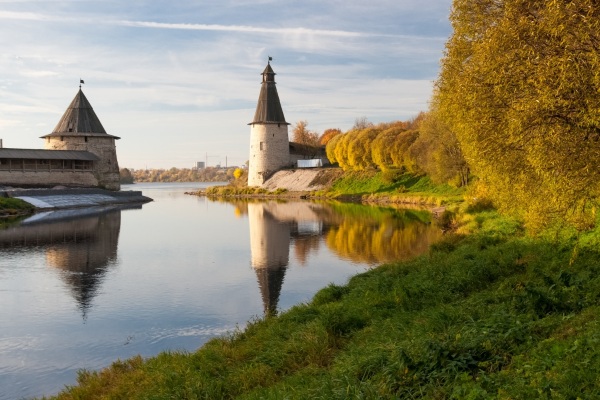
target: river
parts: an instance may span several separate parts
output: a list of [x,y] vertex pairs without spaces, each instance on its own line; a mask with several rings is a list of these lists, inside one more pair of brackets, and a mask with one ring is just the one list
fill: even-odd
[[211,338],[243,327],[247,321],[309,301],[316,291],[330,283],[344,284],[350,276],[387,261],[412,257],[425,251],[442,234],[429,220],[427,212],[350,204],[291,201],[249,201],[223,202],[183,194],[187,191],[210,185],[201,183],[148,184],[124,185],[123,190],[140,190],[155,201],[136,208],[103,207],[43,213],[14,223],[0,225],[0,400],[56,394],[65,386],[75,384],[78,369],[102,369],[114,361],[136,355],[151,356],[165,350],[192,352]]

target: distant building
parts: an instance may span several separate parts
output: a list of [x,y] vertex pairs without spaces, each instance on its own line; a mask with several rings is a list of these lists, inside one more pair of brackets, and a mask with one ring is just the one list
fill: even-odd
[[197,162],[196,165],[196,169],[204,169],[205,167],[205,162]]
[[33,149],[0,148],[0,185],[26,187],[49,187],[60,185],[71,187],[97,187],[113,190],[120,190],[119,167],[117,159],[115,142],[119,137],[107,134],[80,87],[75,97],[52,132],[41,137],[45,142],[45,150]]
[[314,147],[288,141],[288,128],[290,124],[286,122],[276,87],[275,74],[269,62],[262,73],[262,80],[261,89],[254,117],[251,123],[250,152],[248,171],[248,186],[262,186],[267,179],[276,172],[282,169],[297,166],[298,160],[319,159],[315,164],[325,165],[329,163],[323,147]]

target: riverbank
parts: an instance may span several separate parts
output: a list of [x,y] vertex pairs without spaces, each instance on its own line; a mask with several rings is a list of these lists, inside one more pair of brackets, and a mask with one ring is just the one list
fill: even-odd
[[22,200],[9,198],[0,197],[0,218],[8,218],[21,216],[26,215],[33,213],[35,207],[28,203]]
[[316,168],[304,170],[299,169],[280,171],[268,180],[264,188],[250,187],[234,182],[228,185],[211,187],[205,190],[187,194],[227,198],[242,198],[335,199],[344,201],[361,202],[371,204],[400,204],[439,207],[462,202],[465,192],[464,188],[456,188],[449,185],[434,185],[427,176],[418,176],[391,171],[370,171],[344,172],[338,168]]
[[119,361],[102,372],[81,372],[78,386],[65,390],[56,399],[94,398],[249,398],[327,398],[597,398],[600,394],[600,384],[596,378],[600,369],[600,324],[597,318],[600,307],[600,232],[596,231],[578,235],[563,233],[532,238],[526,235],[520,223],[502,216],[482,203],[463,207],[453,221],[455,232],[431,247],[428,254],[408,261],[388,264],[352,278],[346,286],[331,285],[317,293],[310,303],[299,305],[280,315],[252,321],[246,329],[209,342],[196,352],[188,354],[175,352],[163,353],[145,360],[140,357]]

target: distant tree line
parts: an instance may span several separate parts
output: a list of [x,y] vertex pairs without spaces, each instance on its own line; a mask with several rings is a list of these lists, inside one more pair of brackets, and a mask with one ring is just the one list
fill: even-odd
[[208,167],[201,169],[196,169],[186,168],[180,169],[176,168],[164,169],[135,169],[121,168],[120,173],[121,183],[148,182],[223,182],[233,180],[236,168],[229,168],[227,169]]

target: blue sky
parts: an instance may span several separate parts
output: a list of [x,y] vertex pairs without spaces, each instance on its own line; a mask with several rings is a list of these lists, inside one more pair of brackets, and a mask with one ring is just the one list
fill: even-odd
[[120,167],[141,168],[192,167],[196,161],[208,161],[208,165],[241,165],[248,159],[250,127],[260,89],[261,73],[270,55],[287,122],[308,121],[308,128],[320,133],[329,128],[350,129],[357,118],[365,117],[372,122],[405,120],[426,109],[446,41],[451,31],[448,18],[452,0],[305,0],[301,1],[255,0],[154,0],[0,1],[0,135],[6,148],[43,148],[41,136],[51,132],[77,92],[80,78],[86,80],[82,88],[108,133],[123,138],[116,143]]

